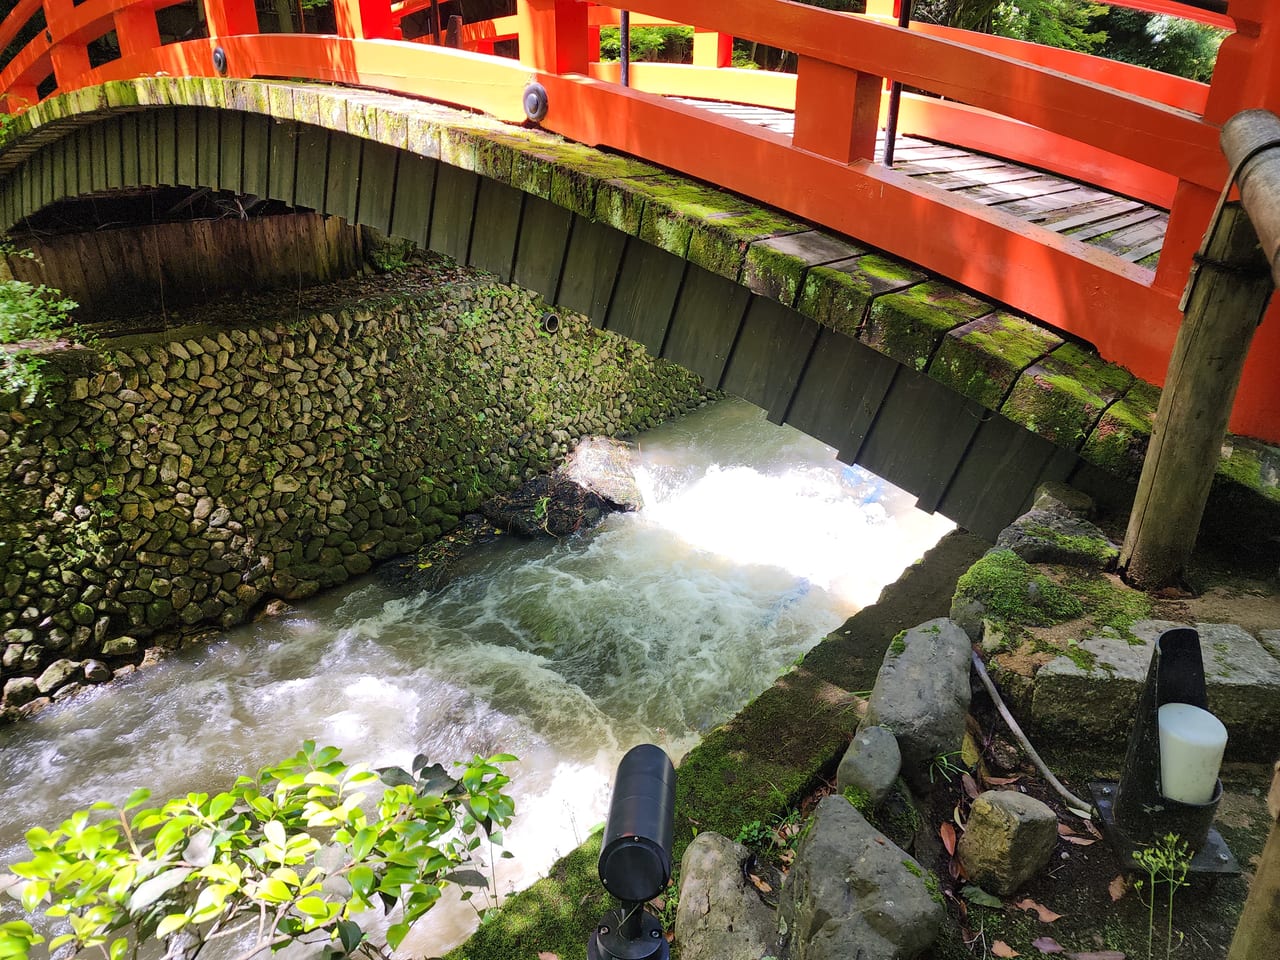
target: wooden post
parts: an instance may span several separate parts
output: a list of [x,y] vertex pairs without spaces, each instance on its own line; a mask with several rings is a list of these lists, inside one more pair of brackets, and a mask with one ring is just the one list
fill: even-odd
[[[1280,243],[1280,120],[1262,111],[1249,111],[1227,122],[1221,140],[1233,168],[1258,146],[1275,140],[1276,146],[1253,157],[1238,173],[1245,205],[1270,223],[1256,232],[1250,216],[1240,204],[1226,204],[1211,227],[1202,261],[1184,306],[1184,318],[1177,337],[1119,562],[1129,581],[1147,590],[1173,584],[1191,556],[1221,452],[1221,447],[1249,345],[1274,287],[1269,264],[1276,264],[1275,246]],[[1273,238],[1265,260],[1260,253],[1258,231]]]
[[203,0],[209,32],[212,38],[245,34],[257,34],[259,27],[254,0]]
[[401,39],[401,33],[391,17],[390,0],[334,0],[333,5],[337,35],[342,37],[374,39]]
[[519,54],[521,62],[539,71],[558,74],[575,73],[584,75],[587,71],[588,54],[587,31],[587,4],[578,0],[519,0],[517,7],[519,39]]
[[832,158],[846,164],[873,157],[878,126],[883,78],[810,57],[800,56],[798,63],[795,122],[793,141],[795,147]]
[[1280,941],[1280,763],[1277,762],[1268,800],[1268,809],[1273,823],[1227,956],[1227,960],[1268,960],[1275,957],[1277,945]]
[[733,39],[731,35],[695,29],[693,45],[693,65],[709,67],[730,67],[732,62],[732,47]]

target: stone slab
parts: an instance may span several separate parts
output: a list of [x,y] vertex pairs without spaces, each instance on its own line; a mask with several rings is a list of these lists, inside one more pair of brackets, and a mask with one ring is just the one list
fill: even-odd
[[[1126,740],[1141,687],[1145,681],[1155,640],[1163,631],[1186,624],[1149,620],[1136,622],[1131,629],[1138,644],[1117,636],[1097,636],[1081,642],[1080,649],[1096,659],[1088,668],[1063,655],[1040,668],[1034,680],[1031,701],[1032,719],[1036,725],[1053,729],[1056,735],[1078,735],[1117,744]],[[1280,661],[1273,652],[1239,626],[1228,624],[1199,624],[1209,707],[1229,729],[1228,757],[1273,760],[1280,724]],[[1274,630],[1268,642],[1276,647]]]

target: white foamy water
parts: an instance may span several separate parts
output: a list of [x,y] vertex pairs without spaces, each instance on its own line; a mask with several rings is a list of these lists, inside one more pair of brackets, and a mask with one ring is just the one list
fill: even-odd
[[[505,840],[515,859],[497,861],[500,893],[529,884],[603,819],[617,759],[636,742],[657,742],[677,761],[707,730],[726,720],[827,633],[867,602],[952,526],[945,519],[915,512],[913,498],[859,469],[839,464],[830,449],[791,429],[770,425],[759,410],[739,401],[726,401],[641,436],[638,475],[647,506],[637,513],[611,516],[592,532],[557,543],[503,543],[468,560],[466,575],[437,594],[417,594],[372,578],[301,605],[284,617],[230,631],[222,640],[0,731],[0,865],[22,858],[25,828],[53,823],[99,799],[122,800],[136,786],[150,787],[155,798],[227,787],[235,777],[293,754],[305,738],[342,747],[347,761],[407,765],[417,751],[446,762],[479,753],[511,752],[517,817]],[[400,951],[407,956],[436,955],[465,938],[477,919],[473,907],[446,899],[417,925]]]

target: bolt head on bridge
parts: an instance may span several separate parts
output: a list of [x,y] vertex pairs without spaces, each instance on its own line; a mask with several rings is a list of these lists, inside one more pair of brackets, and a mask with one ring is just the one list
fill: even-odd
[[540,83],[534,82],[526,86],[523,95],[523,106],[528,119],[536,123],[540,121],[546,116],[548,108],[548,95],[544,87]]

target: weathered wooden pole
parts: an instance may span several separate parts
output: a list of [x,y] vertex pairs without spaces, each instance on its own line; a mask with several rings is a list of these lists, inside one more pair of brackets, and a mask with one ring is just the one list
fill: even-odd
[[1184,315],[1172,355],[1119,563],[1130,583],[1149,589],[1171,585],[1182,572],[1193,551],[1249,345],[1274,287],[1273,274],[1280,264],[1280,119],[1267,111],[1253,110],[1236,115],[1223,127],[1222,144],[1241,191],[1243,203],[1224,203],[1208,232],[1184,301]]
[[1268,800],[1268,809],[1272,820],[1271,829],[1230,947],[1227,960],[1270,960],[1275,957],[1280,939],[1280,763],[1277,762]]

